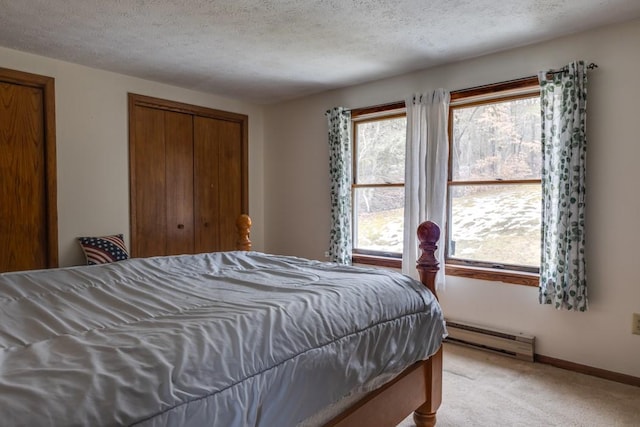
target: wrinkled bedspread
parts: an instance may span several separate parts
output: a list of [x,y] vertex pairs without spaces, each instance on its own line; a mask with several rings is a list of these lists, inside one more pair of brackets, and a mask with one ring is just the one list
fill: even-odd
[[395,272],[380,269],[347,267],[290,257],[267,255],[256,252],[230,252],[129,260],[107,265],[0,274],[0,424],[16,426],[104,426],[121,425],[158,426],[292,426],[348,394],[361,389],[361,385],[385,372],[397,373],[407,366],[436,352],[445,331],[442,313],[432,294],[419,283]]

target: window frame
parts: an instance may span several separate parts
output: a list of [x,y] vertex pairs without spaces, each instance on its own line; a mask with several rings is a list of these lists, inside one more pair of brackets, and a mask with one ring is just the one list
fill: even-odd
[[[541,183],[541,179],[527,179],[492,181],[452,181],[453,112],[457,107],[478,105],[526,98],[530,98],[541,90],[536,76],[520,79],[503,82],[451,92],[451,101],[448,119],[449,157],[447,187],[447,236],[450,236],[451,210],[451,193],[450,188],[454,186],[474,184],[483,185],[503,185],[523,183]],[[496,281],[527,286],[539,286],[539,269],[530,267],[457,259],[449,257],[449,238],[443,243],[445,252],[445,274],[455,276],[484,280]]]
[[[355,205],[355,189],[360,188],[404,188],[404,179],[402,183],[366,184],[358,184],[357,181],[357,124],[401,117],[406,117],[406,109],[404,101],[395,103],[351,110],[352,151],[353,155],[352,162],[352,172],[351,195],[352,207]],[[389,252],[360,249],[352,247],[352,263],[374,265],[384,267],[397,268],[401,268],[402,260],[402,253],[393,253]],[[352,214],[352,234],[355,242],[355,236],[357,232],[356,211],[354,207]]]

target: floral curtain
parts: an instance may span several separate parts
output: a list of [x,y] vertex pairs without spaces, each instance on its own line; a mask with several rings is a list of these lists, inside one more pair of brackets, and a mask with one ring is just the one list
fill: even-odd
[[341,264],[351,265],[352,240],[351,233],[351,175],[352,161],[350,128],[351,112],[341,107],[336,107],[326,112],[328,121],[329,133],[328,138],[329,146],[331,209],[331,223],[329,249],[329,257],[331,261]]
[[580,61],[568,65],[558,72],[540,72],[539,77],[541,89],[543,166],[542,171],[542,250],[540,274],[539,300],[541,304],[553,304],[555,308],[579,311],[587,311],[587,293],[585,247],[585,222],[586,128],[587,77],[585,63]]
[[450,93],[442,88],[427,93],[414,95],[405,101],[407,118],[407,138],[406,145],[405,180],[404,232],[402,270],[404,274],[415,276],[419,242],[416,233],[419,224],[427,219],[437,224],[441,228],[440,249],[435,253],[441,267],[436,278],[436,287],[440,290],[444,285],[444,254],[446,206],[448,158],[448,113]]

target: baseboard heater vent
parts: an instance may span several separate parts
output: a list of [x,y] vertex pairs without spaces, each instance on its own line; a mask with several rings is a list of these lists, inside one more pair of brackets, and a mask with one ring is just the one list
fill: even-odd
[[478,326],[451,321],[446,320],[447,328],[449,335],[444,341],[463,345],[509,356],[523,360],[534,361],[534,347],[535,337],[522,334],[517,334],[494,330],[486,329]]

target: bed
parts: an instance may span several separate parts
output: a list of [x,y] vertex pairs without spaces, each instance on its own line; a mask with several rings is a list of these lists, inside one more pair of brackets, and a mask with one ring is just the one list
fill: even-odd
[[239,218],[239,251],[126,260],[109,264],[0,274],[0,412],[3,424],[15,426],[110,426],[114,425],[143,426],[393,426],[413,411],[418,427],[433,426],[441,397],[442,339],[446,332],[442,312],[435,297],[434,280],[438,265],[433,255],[440,232],[435,224],[424,222],[418,230],[423,254],[417,262],[422,284],[393,271],[339,265],[250,251],[249,217]]

